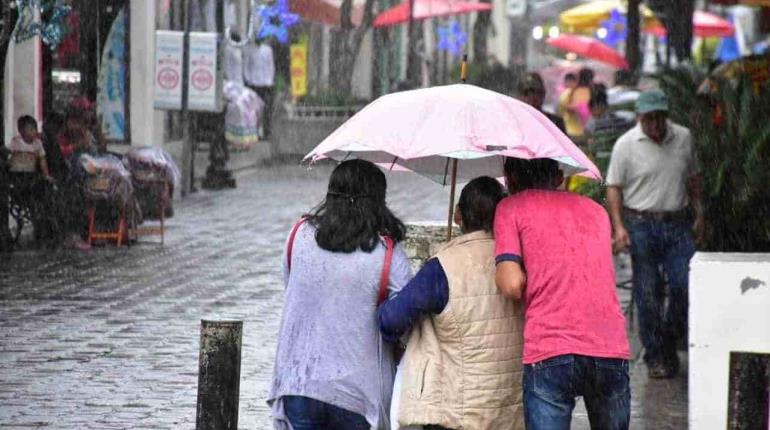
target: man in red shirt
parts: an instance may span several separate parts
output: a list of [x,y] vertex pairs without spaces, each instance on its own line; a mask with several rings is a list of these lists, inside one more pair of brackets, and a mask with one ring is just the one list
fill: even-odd
[[503,294],[524,301],[524,406],[527,429],[569,429],[576,396],[583,396],[592,428],[612,430],[629,428],[630,398],[628,368],[629,350],[624,318],[616,295],[610,220],[602,207],[588,198],[556,189],[564,179],[556,161],[548,159],[525,160],[510,158],[505,161],[505,175],[510,195],[497,206],[494,228],[497,261],[496,284]]

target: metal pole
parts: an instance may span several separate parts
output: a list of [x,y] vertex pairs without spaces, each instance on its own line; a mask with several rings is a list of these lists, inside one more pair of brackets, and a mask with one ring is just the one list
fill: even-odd
[[449,242],[452,238],[453,223],[454,213],[456,184],[458,164],[458,160],[453,158],[452,163],[453,163],[452,170],[451,180],[450,197],[448,221],[447,240]]
[[202,320],[201,324],[196,428],[198,430],[238,430],[239,388],[241,361],[242,327],[242,321],[212,321]]
[[411,80],[415,76],[412,76],[412,72],[416,58],[415,46],[413,45],[416,43],[414,35],[414,10],[415,0],[409,0],[409,10],[407,32],[407,61],[406,68],[407,80]]
[[182,77],[182,98],[181,125],[183,133],[182,152],[182,188],[181,193],[184,198],[188,192],[192,192],[194,187],[194,173],[193,164],[194,162],[193,145],[190,127],[190,115],[188,107],[189,60],[190,56],[189,48],[189,35],[191,28],[191,21],[190,0],[184,0],[182,4],[183,8],[182,14],[184,25],[184,31]]

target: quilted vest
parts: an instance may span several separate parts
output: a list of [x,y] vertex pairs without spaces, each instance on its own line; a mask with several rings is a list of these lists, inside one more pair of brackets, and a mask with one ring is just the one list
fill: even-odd
[[438,425],[452,429],[524,429],[521,382],[523,337],[523,310],[520,303],[503,297],[495,285],[494,239],[489,233],[478,231],[458,237],[443,247],[436,256],[445,272],[449,287],[449,299],[445,309],[439,314],[424,318],[412,330],[404,357],[399,419],[400,425]]

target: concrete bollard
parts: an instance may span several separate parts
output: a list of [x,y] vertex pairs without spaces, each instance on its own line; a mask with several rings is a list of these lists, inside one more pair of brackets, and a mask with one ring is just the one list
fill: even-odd
[[242,321],[213,321],[201,320],[198,391],[196,421],[196,430],[236,430],[238,425],[240,369],[241,365]]

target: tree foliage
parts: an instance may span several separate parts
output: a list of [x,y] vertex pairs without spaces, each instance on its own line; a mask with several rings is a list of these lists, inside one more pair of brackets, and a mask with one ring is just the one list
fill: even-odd
[[697,95],[697,83],[687,70],[669,70],[660,75],[660,84],[670,99],[672,120],[691,128],[703,177],[706,217],[709,227],[706,249],[710,251],[729,252],[770,252],[770,145],[770,103],[770,84],[758,85],[745,76],[736,81],[715,79],[711,82],[716,89],[708,95]]
[[375,18],[374,14],[375,0],[366,0],[360,25],[356,27],[352,22],[353,6],[353,0],[343,0],[340,9],[340,27],[333,30],[333,42],[330,49],[330,83],[332,90],[338,93],[349,93],[351,89],[351,84],[356,60],[366,34],[372,27]]

